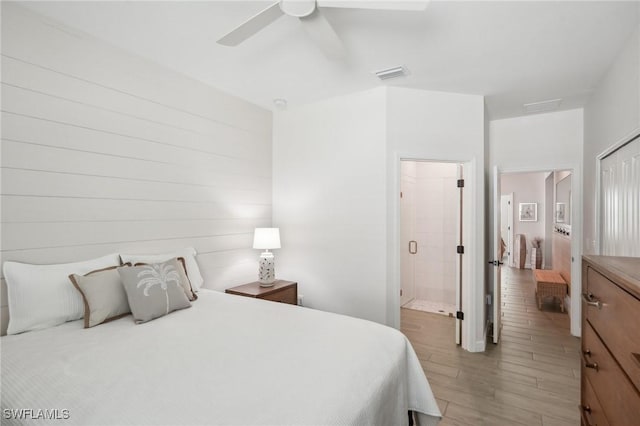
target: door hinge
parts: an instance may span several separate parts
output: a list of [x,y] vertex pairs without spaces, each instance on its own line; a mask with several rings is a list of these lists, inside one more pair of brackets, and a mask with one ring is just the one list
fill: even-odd
[[403,294],[403,290],[401,288],[400,290],[400,296],[404,295]]
[[464,254],[464,246],[462,245],[458,245],[456,249],[458,255],[459,254]]
[[403,193],[401,190],[400,194],[400,198],[403,198]]
[[457,187],[459,188],[463,188],[464,186],[464,179],[458,179],[457,182]]
[[463,320],[464,320],[464,316],[463,312],[459,311],[457,311],[456,314],[456,319]]

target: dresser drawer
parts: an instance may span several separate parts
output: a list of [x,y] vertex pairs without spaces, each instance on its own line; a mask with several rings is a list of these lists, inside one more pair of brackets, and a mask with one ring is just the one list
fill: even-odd
[[583,303],[583,311],[586,319],[602,338],[607,347],[632,381],[638,390],[640,390],[640,321],[638,317],[640,310],[640,301],[616,285],[593,268],[586,268],[587,276],[587,287],[586,291],[590,302],[599,302],[598,306]]
[[592,389],[598,396],[598,400],[610,425],[634,425],[640,418],[640,395],[617,364],[600,339],[589,324],[585,324],[583,331],[582,352],[583,350],[582,374],[583,380],[591,385]]
[[588,379],[583,374],[582,378],[581,409],[582,424],[586,426],[610,426],[605,416],[602,408],[590,383]]
[[293,286],[280,291],[276,292],[262,296],[261,299],[267,300],[290,304],[297,305],[297,286]]

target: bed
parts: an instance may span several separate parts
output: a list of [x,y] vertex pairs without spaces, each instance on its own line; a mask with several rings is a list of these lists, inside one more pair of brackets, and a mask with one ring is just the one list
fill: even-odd
[[[192,306],[142,324],[135,324],[130,315],[92,328],[83,328],[83,321],[71,321],[51,328],[1,337],[2,424],[127,425],[317,425],[355,424],[362,425],[400,425],[409,423],[408,410],[413,411],[417,423],[423,425],[437,424],[440,412],[416,355],[406,337],[397,330],[372,322],[306,308],[231,295],[202,288]],[[37,415],[54,417],[45,422]],[[33,410],[21,413],[6,410]]]

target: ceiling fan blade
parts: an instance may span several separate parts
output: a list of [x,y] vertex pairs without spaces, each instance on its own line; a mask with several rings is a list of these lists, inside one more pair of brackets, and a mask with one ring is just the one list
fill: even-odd
[[311,15],[299,18],[303,27],[307,33],[324,53],[328,57],[332,59],[339,59],[345,57],[345,50],[342,42],[331,25],[322,14],[319,10],[315,10]]
[[429,0],[317,0],[317,7],[344,8],[353,8],[364,9],[385,10],[412,11],[422,11],[426,9],[429,3]]
[[279,2],[276,2],[252,17],[224,36],[217,41],[217,43],[227,46],[236,46],[261,30],[273,22],[284,14],[279,6]]

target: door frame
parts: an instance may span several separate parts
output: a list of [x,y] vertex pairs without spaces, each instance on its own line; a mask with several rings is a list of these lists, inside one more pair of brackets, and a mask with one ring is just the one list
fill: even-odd
[[[476,209],[484,207],[477,206],[476,195],[476,176],[477,169],[476,160],[448,158],[428,158],[412,155],[403,155],[397,152],[393,160],[393,177],[389,188],[388,211],[389,216],[388,221],[387,238],[388,242],[387,251],[388,255],[387,274],[388,281],[387,324],[396,328],[400,327],[400,209],[399,196],[401,175],[400,174],[400,161],[420,161],[442,163],[455,163],[462,164],[464,168],[465,180],[464,196],[463,203],[465,207],[462,220],[463,232],[463,239],[467,254],[463,255],[461,263],[462,283],[461,301],[465,318],[462,322],[461,338],[463,349],[475,352],[484,350],[484,342],[476,342],[477,315],[477,307],[479,298],[484,299],[484,289],[475,288],[473,279],[478,277],[475,268],[473,250],[476,246],[476,234],[478,225],[475,219]],[[480,272],[481,278],[484,272]]]
[[[573,336],[581,337],[581,306],[582,280],[582,271],[581,262],[583,250],[582,240],[583,236],[583,208],[572,208],[571,213],[571,254],[572,258],[571,275],[571,294],[569,310],[570,322],[570,331]],[[510,173],[540,173],[566,170],[571,171],[572,175],[571,189],[572,191],[572,206],[583,206],[582,170],[579,164],[573,164],[566,164],[544,165],[528,167],[497,167],[499,175]],[[489,214],[493,215],[497,213],[492,210]],[[492,247],[488,253],[492,253]]]

